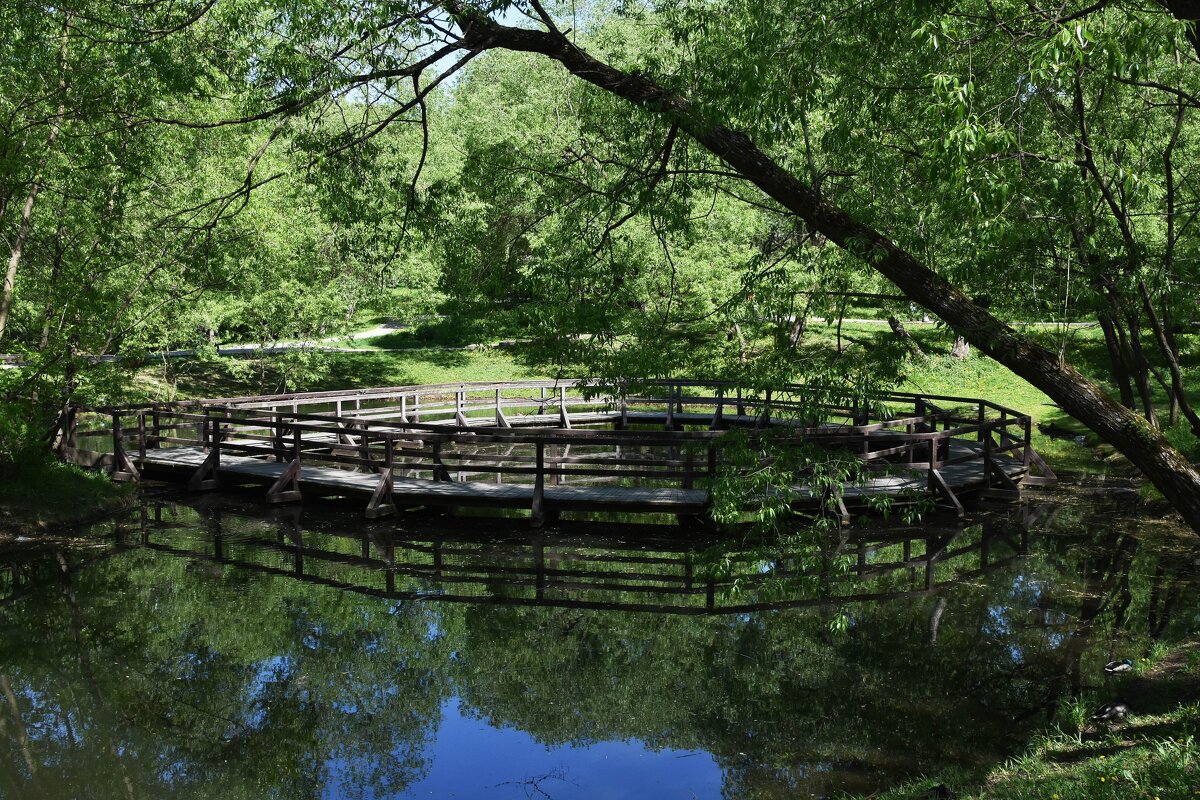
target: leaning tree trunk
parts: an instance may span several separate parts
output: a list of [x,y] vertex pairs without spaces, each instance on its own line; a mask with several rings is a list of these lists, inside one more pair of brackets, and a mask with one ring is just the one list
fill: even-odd
[[456,0],[444,4],[464,29],[462,45],[473,50],[504,49],[540,54],[558,62],[577,77],[669,120],[766,194],[837,245],[857,255],[904,292],[906,296],[953,326],[971,343],[1055,400],[1063,409],[1111,443],[1145,474],[1198,533],[1200,529],[1200,472],[1145,421],[1122,406],[1070,365],[1060,362],[1056,355],[1014,330],[893,241],[830,202],[764,153],[744,134],[717,123],[710,114],[699,112],[688,100],[664,88],[643,74],[629,74],[593,58],[560,33],[501,26]]

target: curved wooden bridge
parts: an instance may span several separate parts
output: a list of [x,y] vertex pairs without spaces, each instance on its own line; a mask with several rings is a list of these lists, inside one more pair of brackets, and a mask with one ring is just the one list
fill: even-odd
[[65,460],[108,469],[114,480],[137,480],[146,475],[184,481],[192,490],[211,490],[223,485],[267,485],[267,502],[295,502],[308,495],[360,496],[367,500],[366,516],[378,517],[412,506],[527,508],[535,525],[562,512],[646,512],[698,517],[707,513],[715,480],[735,469],[728,430],[743,428],[752,441],[769,437],[781,442],[802,442],[853,455],[861,464],[863,478],[840,489],[816,488],[804,472],[797,474],[787,500],[798,508],[828,511],[848,520],[851,508],[870,506],[883,496],[900,503],[931,495],[941,506],[961,515],[967,494],[1014,500],[1023,484],[1054,482],[1054,475],[1030,445],[1031,418],[985,400],[895,393],[843,401],[813,388],[795,385],[757,392],[725,382],[651,381],[616,392],[582,380],[453,384],[203,400],[183,403],[71,409],[60,451]]

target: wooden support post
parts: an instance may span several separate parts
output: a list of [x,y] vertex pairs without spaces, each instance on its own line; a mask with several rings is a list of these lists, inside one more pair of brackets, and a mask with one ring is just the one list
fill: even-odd
[[541,527],[545,520],[544,487],[544,478],[545,462],[544,443],[538,442],[536,446],[536,462],[535,477],[531,508],[531,524],[535,527]]
[[542,385],[539,389],[539,396],[538,415],[540,416],[545,414],[546,404],[545,405],[546,391],[546,387]]
[[204,461],[190,479],[187,486],[189,491],[208,491],[218,488],[219,482],[217,477],[220,465],[220,435],[218,429],[220,422],[206,411],[206,419],[202,429],[202,439],[207,439],[208,447],[208,452]]
[[568,429],[572,427],[567,409],[566,394],[565,386],[560,386],[559,391],[559,399],[560,423],[561,427]]
[[138,412],[138,449],[139,463],[144,465],[146,457],[147,443],[147,435],[146,412],[143,410]]
[[394,482],[394,441],[390,436],[384,439],[384,462],[380,476],[380,480],[373,493],[365,511],[365,516],[372,519],[395,514],[397,510],[392,497]]
[[694,489],[694,454],[690,448],[685,451],[684,458],[684,471],[685,475],[682,481],[682,488],[686,490]]
[[986,432],[981,429],[980,436],[983,446],[984,476],[986,490],[992,487],[993,446],[992,431],[988,429]]
[[717,430],[723,427],[724,387],[717,387],[717,401],[715,410],[710,427],[711,430]]
[[119,482],[130,481],[139,481],[140,473],[129,457],[124,445],[124,434],[122,426],[120,412],[112,412],[113,424],[112,430],[113,444],[113,460],[110,475],[111,480]]
[[276,411],[271,411],[274,418],[274,423],[272,441],[272,446],[276,463],[281,463],[285,461],[284,440],[284,432],[286,428],[283,422],[283,415]]
[[462,388],[455,393],[455,420],[457,424],[463,427],[470,426],[465,413],[465,388]]
[[736,409],[738,417],[743,417],[745,413],[744,399],[741,387],[738,387],[736,391]]
[[157,409],[151,412],[151,434],[148,446],[152,449],[159,449],[161,446],[161,414]]
[[947,500],[948,504],[945,508],[954,513],[960,519],[965,516],[965,511],[964,507],[946,481],[940,470],[934,469],[930,469],[930,479],[933,491]]
[[441,439],[436,439],[431,442],[431,456],[433,464],[432,472],[433,474],[433,480],[451,482],[452,480],[449,471],[443,462],[441,457],[442,443]]
[[276,482],[267,490],[267,503],[276,503],[297,502],[302,499],[299,484],[299,480],[301,468],[301,448],[302,434],[299,425],[293,425],[292,432],[293,443],[291,460]]
[[498,387],[495,391],[495,419],[497,426],[505,428],[512,428],[504,413],[502,406],[502,392]]
[[360,469],[364,471],[371,472],[376,471],[373,462],[370,451],[369,435],[368,430],[367,423],[361,422],[349,423],[350,429],[359,431],[357,441],[351,436],[351,443],[357,448],[359,458],[367,463],[360,465]]
[[770,422],[770,406],[772,395],[772,389],[767,389],[765,393],[765,399],[762,405],[762,411],[756,424],[756,428],[765,428],[769,426]]

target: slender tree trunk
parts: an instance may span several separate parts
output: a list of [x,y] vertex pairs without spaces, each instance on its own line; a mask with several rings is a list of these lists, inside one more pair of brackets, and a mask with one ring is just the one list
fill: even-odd
[[[1188,403],[1184,389],[1181,366],[1177,354],[1154,307],[1148,290],[1144,281],[1139,281],[1139,289],[1143,302],[1143,306],[1160,349],[1168,365],[1171,378],[1171,392],[1173,400],[1173,408],[1183,412],[1190,424],[1193,435],[1200,437],[1200,418]],[[1178,419],[1173,416],[1172,425]]]
[[1144,416],[1148,423],[1156,429],[1160,428],[1156,413],[1150,380],[1150,365],[1141,342],[1140,321],[1136,313],[1131,313],[1126,316],[1129,342],[1134,361],[1134,380],[1142,402]]
[[37,169],[23,207],[17,234],[12,246],[2,289],[0,289],[0,340],[3,339],[11,307],[17,273],[31,226],[33,208],[42,187],[42,171],[54,148],[65,117],[65,103],[68,45],[68,37],[71,25],[72,15],[68,12],[64,20],[61,38],[59,91],[60,101],[56,114],[52,121],[45,151]]
[[922,360],[927,359],[926,355],[920,346],[907,330],[901,321],[895,315],[889,315],[887,321],[892,331],[904,344],[912,356]]
[[11,306],[17,273],[22,257],[25,244],[30,231],[32,214],[35,202],[41,188],[40,175],[36,176],[23,206],[17,233],[12,246],[3,285],[0,291],[0,339],[3,339]]
[[689,101],[660,86],[645,75],[626,73],[591,57],[558,32],[502,27],[456,0],[444,4],[463,28],[463,46],[480,51],[496,48],[541,54],[558,62],[578,78],[661,116],[682,130],[773,199],[839,246],[858,256],[917,303],[955,327],[968,341],[1055,400],[1063,409],[1114,445],[1146,475],[1199,534],[1200,530],[1200,473],[1152,427],[1118,403],[1074,368],[1000,320],[906,250],[828,201],[757,148],[746,135],[717,123],[710,114],[697,111]]
[[1122,405],[1132,410],[1135,403],[1129,374],[1119,338],[1116,329],[1116,324],[1108,311],[1101,311],[1098,315],[1098,320],[1104,335],[1106,347],[1108,351],[1111,376],[1118,389]]

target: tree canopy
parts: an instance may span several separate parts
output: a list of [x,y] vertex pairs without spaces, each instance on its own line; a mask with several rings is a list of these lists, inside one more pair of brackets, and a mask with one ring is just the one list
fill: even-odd
[[[809,316],[838,313],[847,292],[904,296],[1036,387],[1127,455],[1194,526],[1200,529],[1200,475],[1159,431],[1180,419],[1200,437],[1185,385],[1198,279],[1194,223],[1200,211],[1194,138],[1200,63],[1193,14],[1181,3],[905,3],[646,0],[640,2],[223,0],[219,2],[70,2],[49,7],[23,0],[5,5],[0,110],[0,224],[9,252],[0,321],[0,348],[24,354],[29,365],[0,388],[30,409],[15,416],[36,433],[69,398],[118,395],[120,369],[95,367],[99,356],[131,356],[238,335],[264,342],[337,330],[365,296],[400,289],[411,308],[450,307],[465,315],[518,320],[536,341],[546,363],[603,377],[697,374],[884,386],[902,374],[904,349],[886,336],[866,351],[817,355],[800,349]],[[1014,318],[1096,322],[1103,331],[1111,369],[1102,386],[1006,323]]]

